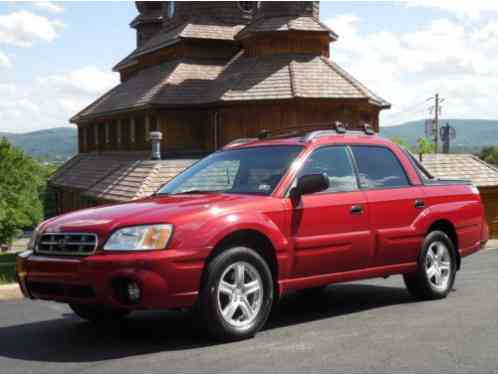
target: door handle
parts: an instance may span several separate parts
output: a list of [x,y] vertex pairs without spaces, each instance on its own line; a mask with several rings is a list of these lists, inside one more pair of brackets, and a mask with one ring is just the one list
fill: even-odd
[[357,204],[359,205],[353,205],[351,208],[351,214],[355,215],[359,215],[363,213],[363,205]]
[[425,202],[423,200],[419,199],[415,200],[415,208],[420,209],[425,207]]

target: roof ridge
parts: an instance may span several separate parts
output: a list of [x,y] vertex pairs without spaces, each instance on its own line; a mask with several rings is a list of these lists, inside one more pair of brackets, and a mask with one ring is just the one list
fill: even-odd
[[[151,180],[153,175],[156,175],[159,171],[161,167],[160,163],[156,162],[156,163],[153,168],[152,167],[150,171],[147,176],[147,177],[144,178],[142,183],[140,187],[136,192],[133,198],[131,199],[136,199],[140,198],[145,195],[144,190],[145,192],[145,189],[149,184]],[[144,162],[144,160],[142,160],[137,162],[141,163],[140,164]]]
[[391,107],[390,103],[385,100],[373,92],[347,72],[341,67],[330,59],[323,56],[319,57],[332,69],[338,74],[348,81],[359,91],[368,98],[376,101],[382,106]]
[[291,95],[294,97],[298,97],[296,85],[297,84],[297,80],[295,83],[296,78],[295,67],[294,68],[295,61],[296,60],[292,59],[291,60],[289,63],[289,68],[288,66],[289,72],[290,83]]
[[467,154],[475,160],[496,172],[498,172],[498,167],[494,166],[494,165],[483,160],[477,156],[473,154]]

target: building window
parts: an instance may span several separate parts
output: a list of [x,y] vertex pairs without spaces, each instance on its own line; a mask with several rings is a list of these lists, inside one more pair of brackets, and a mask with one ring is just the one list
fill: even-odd
[[260,6],[260,2],[258,1],[239,1],[238,4],[239,8],[245,13],[252,13],[256,11],[259,7]]
[[108,144],[110,143],[110,125],[109,123],[105,123],[105,143]]
[[135,143],[135,119],[133,118],[131,118],[130,123],[130,139],[131,143]]
[[139,47],[143,45],[144,39],[144,35],[142,31],[138,31],[137,34],[137,46]]
[[82,146],[84,151],[88,150],[87,149],[87,142],[88,144],[87,137],[87,127],[85,126],[80,128],[82,133]]
[[163,4],[163,17],[166,19],[171,19],[173,18],[175,14],[176,6],[174,1],[170,1]]
[[98,129],[99,131],[98,127],[98,124],[94,124],[94,143],[96,146],[99,144]]
[[122,120],[117,120],[117,128],[116,130],[117,144],[120,145],[122,141]]
[[145,117],[145,141],[148,142],[150,138],[150,118],[147,114]]

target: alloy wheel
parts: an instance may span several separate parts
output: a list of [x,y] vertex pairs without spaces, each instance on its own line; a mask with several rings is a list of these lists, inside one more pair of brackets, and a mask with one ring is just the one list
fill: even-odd
[[243,327],[251,324],[257,316],[262,307],[263,297],[263,284],[261,276],[254,266],[246,262],[241,261],[232,264],[226,268],[222,275],[218,284],[217,293],[218,308],[224,320],[229,324],[235,327]]

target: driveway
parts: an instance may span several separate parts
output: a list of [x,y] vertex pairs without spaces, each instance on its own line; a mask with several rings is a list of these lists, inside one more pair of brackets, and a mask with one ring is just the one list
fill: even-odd
[[458,273],[454,292],[444,301],[415,302],[407,293],[399,276],[383,280],[366,281],[329,286],[325,293],[316,295],[297,293],[286,297],[264,331],[251,340],[227,344],[217,344],[206,339],[197,331],[190,315],[178,312],[146,313],[136,314],[117,326],[95,327],[76,318],[65,305],[38,301],[16,300],[0,302],[0,371],[15,372],[122,372],[215,371],[234,372],[265,371],[272,372],[317,371],[340,372],[357,371],[405,372],[409,371],[498,372],[498,250],[486,250],[464,260],[462,271]]

